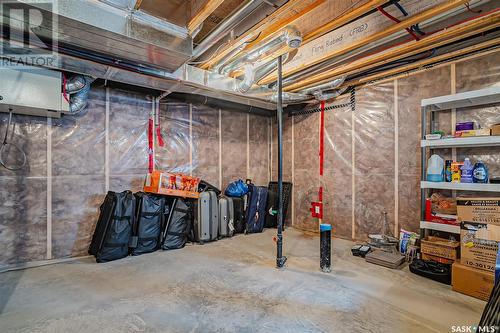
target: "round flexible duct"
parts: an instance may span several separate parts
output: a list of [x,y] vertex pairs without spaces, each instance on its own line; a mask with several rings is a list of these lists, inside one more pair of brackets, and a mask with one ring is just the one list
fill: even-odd
[[314,97],[319,101],[324,101],[335,98],[342,94],[342,93],[346,91],[347,87],[342,87],[344,88],[332,90],[334,91],[327,93],[326,93],[323,91],[318,91],[314,93]]
[[89,76],[81,75],[75,75],[69,79],[66,83],[66,92],[70,94],[70,102],[69,107],[71,114],[77,114],[83,111],[86,107],[88,103],[88,95],[91,88],[91,84],[95,79]]
[[[282,99],[283,103],[295,103],[304,102],[308,100],[310,100],[314,97],[304,94],[300,93],[284,92],[282,94]],[[276,92],[270,97],[271,101],[276,102],[277,102],[278,97],[278,93]]]
[[83,75],[74,75],[67,80],[65,84],[65,89],[66,93],[71,94],[75,93],[79,91],[85,87],[86,81]]
[[[256,68],[252,65],[249,64],[244,66],[244,76],[242,80],[236,85],[236,90],[241,93],[246,93],[254,84],[277,68],[278,58],[272,60],[266,64],[260,66]],[[283,63],[288,59],[288,53],[283,56]]]
[[345,76],[337,78],[333,80],[313,87],[305,89],[300,91],[300,93],[311,95],[321,94],[324,91],[330,90],[338,88],[341,84],[343,84],[345,80]]
[[237,70],[249,64],[254,64],[260,61],[265,61],[265,58],[270,57],[275,58],[282,54],[287,53],[286,51],[279,53],[284,48],[288,47],[293,49],[299,47],[302,41],[302,37],[300,32],[295,26],[287,26],[271,39],[265,40],[249,50],[238,53],[233,58],[228,60],[225,62],[220,62],[215,65],[215,68],[218,68],[219,74],[228,75]]

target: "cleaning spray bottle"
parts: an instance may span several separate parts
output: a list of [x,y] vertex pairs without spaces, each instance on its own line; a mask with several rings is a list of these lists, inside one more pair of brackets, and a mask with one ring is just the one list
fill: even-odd
[[482,160],[480,160],[474,165],[473,174],[473,182],[476,183],[488,183],[488,170],[485,164]]
[[463,166],[461,168],[461,183],[473,183],[473,171],[474,167],[470,161],[470,159],[469,158],[465,158]]

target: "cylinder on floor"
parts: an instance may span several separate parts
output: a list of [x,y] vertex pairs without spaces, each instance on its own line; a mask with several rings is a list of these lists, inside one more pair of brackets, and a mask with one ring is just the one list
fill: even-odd
[[323,272],[331,272],[331,224],[320,224],[320,267]]

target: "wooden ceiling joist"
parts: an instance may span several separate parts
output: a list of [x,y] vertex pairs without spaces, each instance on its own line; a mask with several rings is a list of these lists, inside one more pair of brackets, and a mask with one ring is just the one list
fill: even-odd
[[349,23],[350,21],[354,20],[375,8],[384,4],[388,0],[371,0],[366,3],[338,17],[326,24],[321,26],[305,35],[303,41],[304,44],[329,32],[340,27],[345,24]]
[[356,86],[367,83],[414,70],[417,70],[424,67],[458,57],[462,57],[472,53],[500,45],[500,37],[474,45],[455,51],[444,54],[427,59],[422,60],[403,66],[360,78],[347,81],[341,87]]
[[338,76],[354,74],[404,58],[442,46],[500,26],[500,11],[496,11],[490,14],[446,29],[418,41],[414,41],[398,46],[389,49],[371,56],[343,65],[294,83],[284,88],[285,91],[289,91],[296,92],[328,81]]
[[[469,0],[448,0],[442,4],[412,16],[402,21],[391,26],[384,30],[352,43],[342,48],[337,49],[333,49],[322,56],[299,66],[295,66],[284,71],[283,74],[284,77],[294,74],[300,71],[328,60],[345,54],[360,47],[385,38],[401,30],[451,10],[466,3]],[[276,74],[273,74],[260,81],[259,84],[268,84],[276,80]]]
[[252,41],[252,45],[260,41],[293,22],[293,21],[309,12],[327,0],[289,0],[288,2],[256,25],[249,31],[243,34],[229,45],[223,49],[209,61],[203,64],[200,68],[208,69],[236,48],[240,47],[249,41]]
[[189,33],[191,33],[197,29],[224,1],[225,0],[206,0],[206,1],[203,6],[193,17],[190,21],[189,20],[188,27]]
[[134,6],[135,11],[136,10],[139,10],[142,4],[143,0],[137,0]]

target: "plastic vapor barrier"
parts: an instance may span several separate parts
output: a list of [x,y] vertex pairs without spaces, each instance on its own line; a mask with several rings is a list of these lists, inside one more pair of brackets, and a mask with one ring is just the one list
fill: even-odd
[[[318,218],[311,218],[310,203],[318,200],[318,187],[323,185],[324,223],[332,223],[334,236],[348,238],[365,239],[369,233],[384,233],[392,234],[401,228],[415,231],[419,230],[420,212],[420,153],[421,127],[420,101],[425,98],[451,94],[453,84],[457,92],[481,89],[500,82],[500,67],[497,60],[499,55],[494,53],[444,66],[428,69],[422,72],[356,89],[356,107],[354,113],[349,106],[325,111],[324,154],[324,175],[320,184],[319,171],[319,129],[320,113],[296,116],[286,120],[284,130],[284,180],[292,182],[291,175],[293,169],[294,214],[293,219],[294,226],[303,229],[318,231]],[[456,149],[457,161],[469,157],[474,162],[481,159],[488,165],[490,176],[500,175],[500,148]],[[455,112],[457,122],[473,120],[484,128],[500,122],[499,106]],[[451,135],[451,111],[438,112],[436,119],[439,128]],[[342,105],[349,102],[348,94],[326,104]],[[273,161],[277,160],[276,130],[273,122]],[[452,159],[452,149],[438,151],[444,159]],[[273,180],[277,179],[277,163],[273,162]],[[387,212],[387,223],[384,231],[383,212]],[[456,79],[452,82],[452,66],[455,66]],[[291,145],[292,120],[293,124],[293,151]],[[291,158],[293,152],[294,159],[293,164]]]

